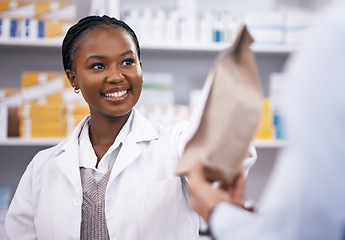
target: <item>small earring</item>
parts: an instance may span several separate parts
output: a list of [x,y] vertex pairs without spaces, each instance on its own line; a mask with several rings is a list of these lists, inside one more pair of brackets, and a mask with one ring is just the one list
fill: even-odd
[[74,91],[77,95],[80,91],[80,88],[79,90],[76,86],[74,89]]

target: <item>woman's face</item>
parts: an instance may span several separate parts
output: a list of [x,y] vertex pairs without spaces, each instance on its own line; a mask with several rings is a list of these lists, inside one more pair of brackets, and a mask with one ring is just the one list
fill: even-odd
[[84,37],[78,44],[76,48],[77,49],[72,57],[74,69],[66,72],[72,85],[77,84],[90,108],[91,115],[100,114],[109,117],[118,117],[128,114],[137,102],[140,96],[142,88],[142,70],[141,63],[138,58],[136,46],[130,35],[125,30],[108,27],[93,30]]

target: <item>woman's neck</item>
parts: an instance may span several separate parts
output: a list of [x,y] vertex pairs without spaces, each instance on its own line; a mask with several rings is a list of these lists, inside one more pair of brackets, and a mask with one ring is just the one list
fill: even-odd
[[131,113],[127,113],[129,114],[123,116],[117,117],[108,117],[100,116],[97,114],[91,116],[89,124],[89,134],[90,140],[96,154],[98,160],[97,165],[103,156],[114,142],[116,138],[128,119]]

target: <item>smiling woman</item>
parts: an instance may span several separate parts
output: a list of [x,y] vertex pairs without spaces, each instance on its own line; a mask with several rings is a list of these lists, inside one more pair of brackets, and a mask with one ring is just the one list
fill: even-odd
[[[100,29],[95,29],[89,33],[79,41],[77,46],[78,50],[72,55],[73,63],[73,68],[66,71],[67,76],[74,88],[80,89],[85,99],[90,106],[91,120],[92,125],[96,119],[95,127],[90,128],[91,132],[91,136],[94,136],[92,131],[95,130],[102,136],[109,130],[102,128],[106,126],[103,122],[112,119],[115,121],[122,119],[123,123],[127,120],[132,109],[139,99],[142,87],[142,70],[141,65],[134,42],[128,32],[119,28],[108,27]],[[111,135],[113,139],[109,142],[113,142],[116,136]]]
[[39,152],[28,166],[20,182],[8,212],[5,225],[6,239],[165,239],[182,240],[198,239],[199,219],[189,206],[185,178],[173,175],[187,137],[188,122],[181,122],[168,128],[145,119],[134,107],[140,96],[143,82],[139,43],[134,32],[125,23],[114,18],[92,16],[82,19],[68,31],[62,46],[63,64],[67,77],[75,90],[80,90],[90,109],[90,115],[80,122],[71,135],[55,147]]

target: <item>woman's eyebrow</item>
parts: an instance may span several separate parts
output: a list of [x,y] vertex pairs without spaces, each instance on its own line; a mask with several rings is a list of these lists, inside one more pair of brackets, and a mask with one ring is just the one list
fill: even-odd
[[131,50],[130,50],[128,51],[127,51],[121,54],[121,56],[124,56],[129,54],[133,54],[135,53]]
[[[106,58],[105,56],[95,55],[91,55],[93,56],[89,56],[86,60],[85,62],[86,64],[89,60],[94,59],[102,59],[102,60]],[[134,54],[134,51],[130,50],[129,50],[125,52],[120,54],[120,56],[126,56],[124,55]]]
[[103,56],[95,55],[91,55],[93,56],[89,56],[86,60],[85,62],[86,64],[89,60],[94,59],[102,59],[102,60],[106,58]]

